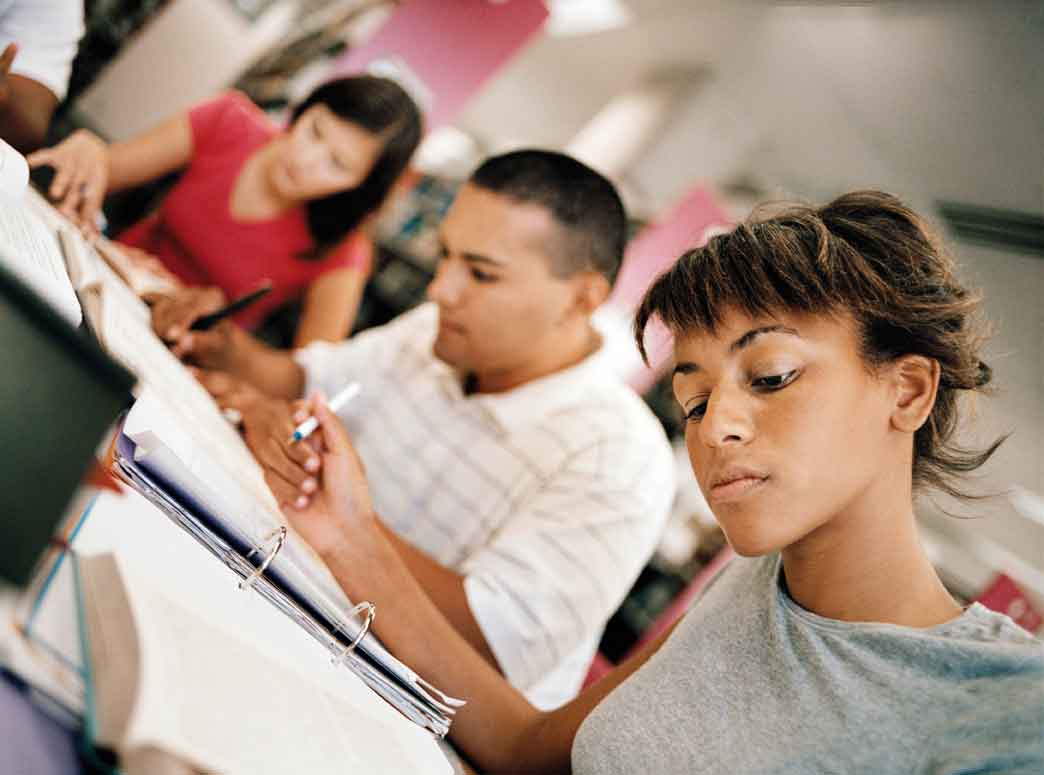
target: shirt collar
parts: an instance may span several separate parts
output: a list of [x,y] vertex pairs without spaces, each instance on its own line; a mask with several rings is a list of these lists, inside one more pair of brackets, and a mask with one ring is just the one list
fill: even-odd
[[[608,344],[614,334],[611,328],[597,315],[591,321],[599,340],[599,346],[580,362],[568,368],[529,382],[511,390],[500,393],[465,395],[463,388],[465,375],[432,354],[429,366],[434,379],[447,396],[454,401],[466,401],[482,409],[507,432],[519,430],[561,408],[576,405],[589,396],[591,385],[607,381],[621,381],[611,362],[614,357]],[[433,331],[429,347],[433,345],[435,336]]]
[[511,390],[500,393],[475,395],[471,399],[486,410],[505,431],[511,432],[519,430],[560,409],[578,404],[589,396],[592,384],[614,378],[609,370],[604,366],[604,339],[595,351],[578,363],[568,368],[526,383]]

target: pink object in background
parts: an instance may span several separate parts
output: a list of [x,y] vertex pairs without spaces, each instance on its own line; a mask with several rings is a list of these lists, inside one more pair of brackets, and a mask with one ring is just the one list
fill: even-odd
[[[646,226],[629,245],[609,303],[628,312],[633,311],[652,282],[675,262],[678,257],[687,250],[703,245],[711,235],[731,229],[731,220],[706,187],[698,186],[690,191],[664,218]],[[653,385],[670,356],[671,340],[666,330],[654,321],[646,332],[646,345],[652,367],[641,369],[627,380],[639,393],[643,393]]]
[[1000,572],[976,600],[988,608],[1008,616],[1022,627],[1031,633],[1035,633],[1039,630],[1044,619],[1041,615],[1031,604],[1023,592],[1011,578]]
[[[407,0],[396,9],[385,23],[367,43],[348,52],[335,63],[331,76],[363,71],[379,60],[390,63],[394,70],[405,66],[404,82],[417,81],[430,98],[429,105],[420,105],[425,111],[425,124],[428,131],[452,121],[458,111],[488,78],[492,75],[541,28],[548,14],[543,0],[511,0],[507,2],[491,2],[487,0]],[[419,102],[425,101],[415,93]]]

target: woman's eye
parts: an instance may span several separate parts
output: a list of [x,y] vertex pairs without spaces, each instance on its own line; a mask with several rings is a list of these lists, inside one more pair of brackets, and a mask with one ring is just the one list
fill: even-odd
[[486,283],[495,281],[497,278],[493,275],[487,273],[477,268],[473,268],[470,270],[472,276],[476,281]]
[[792,370],[781,374],[764,376],[756,378],[752,381],[752,385],[756,388],[768,390],[777,390],[789,384],[795,379],[798,374],[798,370]]
[[333,148],[328,145],[325,148],[325,155],[328,162],[332,168],[338,172],[343,172],[346,170],[346,166],[342,158],[336,154]]
[[685,417],[686,420],[692,422],[697,422],[703,418],[706,412],[707,402],[704,401],[692,407],[686,412]]

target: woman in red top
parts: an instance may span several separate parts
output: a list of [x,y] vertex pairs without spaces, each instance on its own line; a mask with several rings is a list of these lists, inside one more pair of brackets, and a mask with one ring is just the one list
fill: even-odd
[[178,169],[184,171],[158,210],[120,235],[119,241],[154,256],[184,285],[179,291],[154,303],[154,319],[161,334],[172,340],[197,317],[217,309],[267,279],[274,290],[235,318],[244,328],[256,328],[270,312],[287,301],[303,297],[303,309],[294,344],[299,347],[317,339],[338,340],[349,333],[371,262],[372,246],[359,224],[378,208],[415,149],[421,137],[421,116],[411,98],[394,82],[370,75],[337,79],[320,86],[294,110],[289,128],[279,128],[241,92],[225,92],[131,140],[109,145],[82,129],[55,147],[32,155],[30,164],[54,166],[56,172],[50,193],[65,213],[90,228],[106,192],[141,184]]

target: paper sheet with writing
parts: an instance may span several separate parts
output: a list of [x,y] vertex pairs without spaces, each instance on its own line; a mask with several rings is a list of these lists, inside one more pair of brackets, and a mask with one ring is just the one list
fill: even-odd
[[83,318],[80,305],[66,271],[63,254],[55,229],[39,216],[27,193],[19,198],[0,193],[0,260],[73,326],[78,326]]
[[[138,377],[137,400],[126,421],[123,431],[137,444],[141,454],[222,520],[258,546],[274,528],[286,524],[259,466],[237,431],[229,424],[207,392],[151,329],[150,310],[86,241],[43,201],[36,204],[61,232],[67,268],[92,328],[104,348]],[[279,565],[301,590],[342,614],[351,606],[320,558],[297,536],[292,534],[280,557]]]
[[[78,229],[62,215],[35,189],[29,188],[24,194],[24,204],[35,217],[51,231],[75,236],[75,242],[82,245],[84,250],[92,252],[104,260],[136,295],[145,295],[149,293],[168,293],[175,287],[169,278],[159,275],[132,259],[124,247],[102,236],[93,238],[90,244],[83,238]],[[78,289],[75,275],[70,271],[74,286]],[[70,258],[66,254],[66,263],[67,269]],[[79,261],[73,258],[74,264]]]

